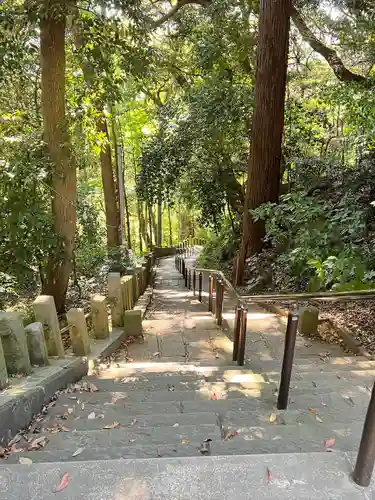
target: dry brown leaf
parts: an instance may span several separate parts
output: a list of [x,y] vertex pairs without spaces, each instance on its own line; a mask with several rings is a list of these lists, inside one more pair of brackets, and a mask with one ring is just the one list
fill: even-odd
[[275,422],[276,422],[277,418],[277,417],[276,413],[271,413],[270,417],[269,418],[269,423],[271,423],[271,424]]
[[315,409],[309,408],[308,407],[308,411],[313,414],[316,415],[317,413],[317,411]]
[[186,444],[185,445],[189,444],[190,441],[185,439],[182,441],[182,444]]
[[66,473],[65,473],[60,483],[56,489],[55,492],[59,492],[63,490],[68,486],[70,477],[68,472]]
[[34,439],[31,443],[29,449],[32,450],[36,450],[45,447],[48,441],[48,437],[46,436],[41,436],[41,437]]
[[90,419],[95,419],[96,417],[95,412],[91,412],[88,416],[87,418]]
[[326,450],[332,448],[335,444],[336,440],[333,438],[331,439],[326,440],[324,445]]
[[79,455],[83,452],[84,448],[85,447],[80,447],[82,448],[78,448],[72,455],[72,457],[75,457]]
[[4,448],[0,446],[0,458],[3,458],[5,455],[5,450]]
[[112,429],[120,427],[120,423],[116,421],[111,424],[108,424],[102,428],[106,429]]
[[239,434],[238,431],[237,431],[228,430],[223,433],[223,440],[225,440],[226,441],[231,439]]
[[8,446],[8,447],[12,447],[13,445],[17,443],[21,440],[22,436],[21,434],[17,434],[9,441]]
[[26,457],[19,457],[19,464],[26,465],[31,465],[33,463],[31,459]]

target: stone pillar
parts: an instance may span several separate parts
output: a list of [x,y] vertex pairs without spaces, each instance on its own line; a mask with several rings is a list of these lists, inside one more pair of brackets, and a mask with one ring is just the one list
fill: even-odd
[[141,314],[142,314],[141,310],[133,310],[129,311],[125,311],[124,316],[124,330],[127,336],[132,336],[137,337],[142,336],[142,318]]
[[6,388],[8,384],[8,376],[5,358],[3,349],[2,345],[1,336],[0,338],[0,390],[2,390]]
[[48,353],[44,335],[43,327],[42,323],[38,322],[34,322],[26,326],[25,329],[27,341],[28,350],[31,364],[35,366],[44,366],[49,364],[48,357]]
[[31,365],[27,345],[26,334],[24,329],[21,314],[14,312],[4,312],[0,314],[0,338],[2,343],[2,347],[5,359],[7,371],[9,374],[22,373],[28,375],[31,371]]
[[137,301],[142,292],[142,282],[141,278],[142,266],[137,266],[135,269],[135,275],[134,273],[135,283],[135,302]]
[[65,353],[60,333],[60,328],[53,296],[41,295],[36,298],[33,304],[35,320],[43,324],[45,339],[49,356],[57,356],[64,359]]
[[130,276],[123,276],[121,279],[121,287],[123,304],[124,310],[130,310],[132,307],[132,286],[131,281],[132,277]]
[[103,296],[97,294],[92,297],[90,302],[91,306],[91,313],[93,333],[95,338],[99,339],[103,339],[107,338],[109,334],[108,317],[106,298]]
[[89,338],[84,310],[80,308],[71,308],[67,313],[67,319],[69,327],[70,336],[72,347],[73,353],[77,356],[86,356],[90,351],[90,342]]
[[122,301],[121,280],[120,273],[108,273],[108,300],[110,305],[111,311],[112,323],[112,327],[119,327],[123,326],[123,314],[124,310]]
[[319,311],[317,307],[311,306],[306,306],[299,309],[300,316],[299,323],[299,331],[301,335],[306,336],[313,337],[317,335],[318,327]]

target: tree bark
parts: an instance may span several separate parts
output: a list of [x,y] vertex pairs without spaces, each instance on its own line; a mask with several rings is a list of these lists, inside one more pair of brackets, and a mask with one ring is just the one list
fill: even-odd
[[168,203],[168,215],[169,233],[169,244],[171,248],[173,245],[172,228],[171,213],[170,206]]
[[163,239],[162,217],[162,203],[160,200],[157,205],[157,241],[156,245],[159,247],[162,247]]
[[236,273],[236,283],[240,285],[243,281],[245,262],[247,257],[261,250],[263,242],[265,228],[261,221],[255,222],[249,212],[264,203],[277,201],[279,192],[282,136],[284,124],[284,108],[286,84],[288,49],[290,18],[292,4],[291,0],[261,0],[260,8],[255,97],[255,107],[252,121],[251,142],[251,152],[248,165],[248,175],[243,220],[243,232]]
[[65,299],[73,263],[76,223],[76,171],[74,159],[72,155],[65,106],[65,69],[66,65],[65,44],[65,29],[66,23],[65,2],[61,1],[56,5],[61,7],[58,13],[51,12],[49,2],[46,2],[46,12],[40,22],[41,85],[43,126],[46,145],[52,163],[51,174],[53,229],[59,241],[56,251],[51,253],[43,281],[42,294],[53,295],[58,312],[63,312],[65,307]]
[[120,219],[115,178],[113,169],[111,151],[107,123],[104,117],[102,116],[97,119],[97,129],[100,134],[104,134],[105,142],[102,147],[100,154],[101,173],[104,197],[105,210],[107,233],[107,248],[118,248],[120,245],[120,236],[119,232],[120,224]]

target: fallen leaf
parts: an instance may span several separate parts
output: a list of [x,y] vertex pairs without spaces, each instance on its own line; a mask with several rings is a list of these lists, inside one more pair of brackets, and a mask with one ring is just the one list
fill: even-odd
[[159,356],[160,354],[160,352],[154,352],[153,355],[155,357]]
[[96,415],[95,416],[95,412],[93,412],[89,414],[87,418],[90,419],[95,419]]
[[317,385],[315,381],[312,381],[312,384],[316,389]]
[[277,418],[277,417],[276,413],[271,413],[270,417],[269,418],[269,423],[271,423],[271,424],[275,422],[276,422]]
[[77,400],[77,397],[75,396],[69,396],[68,399],[73,400]]
[[317,413],[317,411],[315,409],[309,408],[308,407],[308,411],[313,414],[316,415]]
[[80,447],[82,448],[78,448],[72,455],[72,457],[75,457],[79,455],[83,452],[84,448],[85,447]]
[[33,463],[31,459],[26,457],[19,457],[19,463],[23,465],[29,465]]
[[211,394],[211,395],[210,399],[213,400],[217,400],[217,398],[216,393],[215,393]]
[[326,403],[322,401],[321,404],[323,407],[327,407],[327,404]]
[[267,469],[267,476],[268,482],[272,481],[272,473],[268,467]]
[[68,408],[67,410],[68,414],[72,414],[74,412],[73,408]]
[[325,449],[327,450],[331,448],[335,445],[336,440],[334,439],[328,439],[327,441],[326,439],[324,446],[325,444]]
[[68,486],[70,477],[69,476],[69,472],[65,473],[59,485],[56,489],[55,492],[59,492],[63,490]]
[[172,426],[175,427],[179,427],[179,423],[176,423]]
[[189,440],[186,440],[186,439],[182,441],[182,444],[186,444],[185,445],[189,444]]
[[131,423],[131,426],[133,426],[137,423],[137,419],[135,418],[134,417]]
[[157,449],[157,457],[162,457],[161,453],[158,447]]
[[202,444],[201,442],[201,447],[199,450],[202,455],[210,455],[211,453],[210,442],[212,441],[210,438],[209,440],[205,440]]
[[108,424],[102,428],[106,429],[112,429],[120,427],[120,423],[116,421],[111,424]]
[[84,410],[85,406],[85,403],[82,403],[81,408],[81,410]]
[[341,376],[337,374],[337,376],[336,374],[337,379],[342,379],[342,377]]
[[91,392],[95,392],[99,391],[99,390],[96,385],[90,382],[88,385],[88,391]]
[[48,441],[48,437],[46,436],[42,436],[38,438],[34,439],[30,445],[29,450],[36,450],[45,447]]
[[5,450],[4,448],[0,446],[0,458],[3,458],[5,455]]
[[22,436],[21,434],[18,434],[15,436],[9,441],[8,446],[8,447],[12,447],[13,445],[17,443],[21,440]]
[[131,443],[133,443],[137,440],[133,439],[129,439],[130,444]]
[[219,357],[220,357],[218,353],[215,354],[215,359],[219,359]]
[[224,430],[223,428],[222,433],[222,439],[226,441],[231,439],[239,434],[238,431],[234,430],[229,430],[231,429]]
[[321,423],[323,423],[323,421],[317,414],[316,416],[316,420]]

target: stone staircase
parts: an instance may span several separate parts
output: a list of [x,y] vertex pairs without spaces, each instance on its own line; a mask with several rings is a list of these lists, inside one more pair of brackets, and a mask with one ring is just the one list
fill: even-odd
[[[281,359],[258,360],[241,369],[231,362],[231,342],[215,325],[213,320],[183,287],[181,279],[174,273],[172,259],[166,259],[158,274],[153,306],[145,323],[145,343],[130,345],[128,355],[135,359],[127,363],[121,355],[96,367],[92,373],[60,394],[54,404],[34,421],[26,434],[15,446],[25,451],[10,454],[0,467],[0,498],[50,499],[63,477],[68,473],[68,484],[59,494],[61,498],[98,500],[205,499],[223,500],[228,498],[259,499],[366,499],[375,498],[375,488],[361,489],[350,480],[375,375],[375,363],[364,358],[345,356],[295,358],[288,411],[275,410],[281,365]],[[27,451],[35,440],[45,436],[49,441],[39,449]],[[20,457],[32,461],[31,465],[20,465]]]

